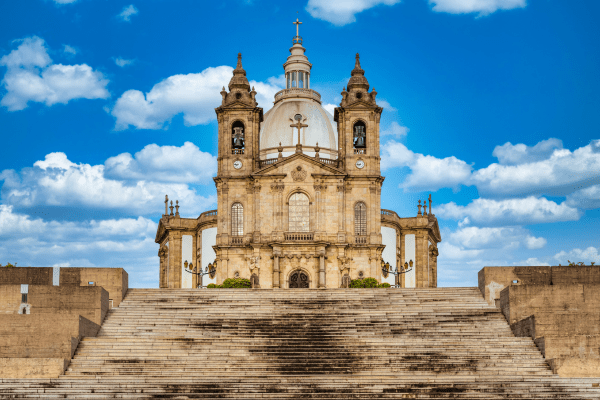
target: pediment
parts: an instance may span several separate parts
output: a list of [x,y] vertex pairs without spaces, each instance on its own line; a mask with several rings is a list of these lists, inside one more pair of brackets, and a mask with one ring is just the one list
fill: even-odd
[[362,100],[357,100],[357,101],[347,104],[344,108],[349,109],[347,108],[352,108],[354,109],[359,108],[363,109],[366,108],[370,109],[377,108],[378,106],[366,101]]
[[306,163],[318,169],[320,174],[327,175],[346,175],[346,173],[342,170],[322,162],[314,158],[301,153],[297,153],[293,155],[285,158],[280,161],[269,165],[255,172],[252,176],[262,176],[279,175],[284,173],[284,167],[300,160],[304,163]]
[[428,226],[431,230],[438,243],[442,241],[441,234],[437,219],[435,216],[430,215],[429,218],[429,222]]
[[155,243],[160,243],[162,242],[164,237],[167,233],[167,231],[162,219],[158,221],[159,222],[156,235],[155,238]]

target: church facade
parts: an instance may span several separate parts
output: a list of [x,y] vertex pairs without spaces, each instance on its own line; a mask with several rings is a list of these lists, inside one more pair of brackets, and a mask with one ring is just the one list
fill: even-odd
[[347,285],[350,279],[371,277],[394,284],[394,277],[382,277],[382,261],[400,269],[407,263],[412,262],[412,271],[402,275],[398,283],[403,287],[437,287],[437,245],[441,240],[437,219],[431,212],[431,201],[416,205],[415,216],[401,218],[394,211],[381,209],[381,192],[384,179],[380,170],[380,119],[382,111],[360,65],[358,54],[346,88],[342,92],[342,99],[333,116],[322,107],[319,93],[311,89],[311,64],[306,56],[301,37],[297,33],[284,66],[287,88],[275,94],[273,107],[265,114],[256,102],[256,92],[249,84],[240,56],[227,90],[223,88],[221,105],[215,109],[218,121],[218,172],[215,180],[219,208],[201,214],[198,218],[180,218],[177,204],[165,202],[165,213],[160,220],[156,237],[159,248],[161,288],[197,287],[208,282],[209,275],[202,279],[188,272],[190,268],[196,271],[205,270],[209,263],[216,267],[216,276],[210,282],[222,283],[227,278],[241,277],[251,279],[255,286],[263,288],[338,288]]

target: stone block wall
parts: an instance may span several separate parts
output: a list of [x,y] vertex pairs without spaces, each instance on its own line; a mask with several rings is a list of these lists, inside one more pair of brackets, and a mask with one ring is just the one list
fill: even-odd
[[0,315],[0,368],[3,378],[55,378],[63,373],[74,353],[80,340],[84,337],[95,337],[99,330],[99,325],[79,315],[73,314],[43,314],[17,315]]
[[[102,286],[109,294],[109,299],[112,300],[112,307],[118,307],[128,290],[128,274],[123,268],[60,268],[59,287],[76,286],[90,286],[89,282],[93,282],[93,286]],[[15,267],[13,268],[0,268],[0,287],[7,285],[17,285],[24,284],[46,286],[53,286],[53,268],[43,267]],[[0,306],[0,314],[3,314],[3,302]]]
[[[33,285],[29,286],[28,303],[30,306],[30,314],[71,314],[80,315],[100,325],[104,319],[108,310],[108,293],[103,287],[55,286],[43,286]],[[3,305],[1,310],[3,314],[18,314],[21,303],[20,285],[2,285],[0,288],[0,300],[2,300]]]
[[554,372],[566,377],[600,377],[600,266],[561,266],[557,267],[486,267],[479,272],[479,287],[485,299],[493,305],[494,301],[502,311],[516,336],[532,337]]

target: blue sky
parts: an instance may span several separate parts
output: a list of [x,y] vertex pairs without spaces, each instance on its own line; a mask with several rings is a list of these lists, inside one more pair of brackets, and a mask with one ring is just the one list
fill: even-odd
[[341,101],[340,93],[350,76],[356,51],[361,54],[361,64],[384,109],[382,120],[382,206],[407,217],[417,214],[417,201],[432,193],[433,208],[442,229],[438,277],[440,286],[476,286],[478,269],[494,265],[565,265],[567,260],[600,263],[598,225],[600,218],[600,73],[600,2],[589,0],[573,2],[542,0],[352,0],[335,2],[323,0],[275,2],[265,0],[213,2],[174,0],[22,0],[0,2],[0,132],[3,140],[0,150],[0,263],[15,262],[22,266],[78,266],[123,267],[130,273],[130,287],[158,287],[158,256],[154,237],[165,194],[180,200],[182,217],[197,217],[200,212],[215,208],[216,132],[215,107],[220,104],[220,88],[228,84],[238,51],[243,53],[243,65],[265,112],[272,104],[273,95],[283,87],[282,72],[295,29],[292,23],[299,16],[307,55],[313,64],[311,83],[329,110]]

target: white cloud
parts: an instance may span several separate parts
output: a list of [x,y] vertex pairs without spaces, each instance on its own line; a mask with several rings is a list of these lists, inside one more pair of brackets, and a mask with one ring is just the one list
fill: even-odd
[[528,258],[524,261],[513,262],[513,265],[520,266],[550,266],[550,264],[546,262],[541,261],[537,258],[533,257],[529,258]]
[[65,44],[63,46],[63,52],[68,55],[76,55],[78,51],[73,47]]
[[531,235],[528,230],[518,226],[508,227],[479,227],[471,226],[461,228],[448,234],[446,241],[462,248],[467,249],[516,249],[522,247],[529,249],[538,249],[543,247],[546,243],[546,239],[541,237],[537,238]]
[[547,199],[530,196],[529,198],[497,200],[477,198],[466,206],[460,206],[452,202],[438,206],[435,211],[438,217],[452,219],[461,219],[468,217],[470,221],[479,225],[501,225],[506,226],[522,224],[528,224],[578,220],[582,214],[579,210],[569,207],[565,202],[558,204]]
[[79,0],[52,0],[57,4],[70,4],[74,3]]
[[[553,139],[538,143],[535,147],[526,148],[511,158],[507,155],[512,149],[520,147],[521,145],[514,146],[509,143],[495,149],[494,154],[504,161],[511,162],[525,162],[517,165],[492,164],[473,173],[470,183],[476,185],[481,195],[498,195],[545,194],[558,196],[567,194],[584,186],[590,186],[600,182],[600,140],[594,140],[589,145],[579,148],[572,152],[567,149],[558,148],[559,143]],[[543,157],[548,157],[539,161],[526,162],[529,160]]]
[[562,251],[556,254],[554,258],[563,265],[568,265],[569,261],[574,263],[583,262],[588,266],[592,261],[596,264],[600,264],[600,247],[598,248],[591,246],[583,250],[578,248],[573,249],[567,252],[566,251]]
[[81,98],[91,99],[108,98],[110,95],[106,88],[108,82],[100,72],[94,70],[86,64],[74,65],[52,64],[43,40],[35,36],[21,40],[18,48],[0,59],[0,65],[8,67],[2,83],[7,92],[0,102],[0,104],[10,111],[15,111],[25,109],[29,101],[44,103],[49,106],[58,103],[65,104],[71,100]]
[[114,59],[116,65],[120,67],[123,67],[134,64],[134,60],[130,60],[119,57],[118,57]]
[[[5,180],[2,189],[2,199],[4,204],[22,208],[28,208],[38,206],[56,206],[99,209],[97,210],[119,210],[130,215],[153,215],[162,214],[163,200],[166,193],[173,199],[178,199],[182,207],[180,211],[183,215],[195,216],[209,207],[215,202],[214,196],[204,197],[200,196],[186,184],[159,181],[163,177],[154,170],[145,174],[135,169],[145,166],[153,169],[159,166],[146,159],[149,154],[161,154],[161,149],[150,146],[140,152],[140,159],[131,159],[131,164],[117,165],[119,161],[113,160],[115,176],[119,173],[134,178],[136,173],[142,178],[147,177],[155,180],[122,181],[108,178],[104,176],[105,165],[75,164],[68,160],[64,153],[52,153],[47,155],[45,160],[36,162],[33,168],[25,168],[19,173],[13,170],[6,170],[0,173],[0,180]],[[179,150],[169,148],[164,154],[177,153]],[[189,151],[185,146],[181,152]]]
[[462,184],[469,179],[472,170],[472,166],[452,156],[441,159],[431,156],[414,153],[404,145],[392,140],[382,146],[381,154],[382,152],[381,168],[386,169],[394,167],[409,167],[412,171],[400,186],[404,189],[412,191],[429,190],[435,190],[445,187],[450,187],[457,189]]
[[324,20],[338,26],[342,26],[356,21],[355,14],[359,13],[370,8],[382,5],[392,6],[400,2],[400,0],[347,0],[343,1],[317,0],[309,0],[305,9],[310,13],[312,17]]
[[464,249],[459,246],[451,244],[446,242],[443,242],[438,245],[438,247],[440,254],[440,258],[451,260],[462,260],[475,258],[480,256],[483,252],[483,250]]
[[385,100],[380,98],[380,99],[377,100],[378,105],[382,107],[387,111],[397,111],[397,109],[391,105],[388,101]]
[[130,22],[132,16],[138,14],[139,10],[132,4],[124,7],[122,11],[118,16],[120,18],[124,21],[129,22]]
[[514,145],[508,142],[501,146],[496,146],[492,154],[494,157],[498,158],[500,164],[511,165],[521,164],[545,160],[551,157],[555,150],[563,150],[562,140],[554,138],[540,141],[535,146],[528,146],[521,143]]
[[[232,77],[233,68],[229,66],[210,67],[199,73],[181,74],[172,76],[156,84],[149,92],[145,94],[138,90],[128,90],[118,99],[111,113],[116,119],[116,125],[115,129],[120,130],[133,126],[139,129],[160,129],[176,115],[183,114],[184,123],[188,126],[206,124],[217,119],[214,110],[215,106],[220,104],[222,99],[220,93],[223,86],[227,86]],[[250,87],[254,86],[257,93],[257,103],[266,110],[271,108],[275,92],[282,90],[280,77],[275,77],[263,82],[250,81]]]
[[54,266],[65,267],[122,267],[129,273],[130,287],[158,287],[158,258],[156,254],[158,247],[154,242],[157,226],[155,222],[142,217],[104,220],[100,221],[95,220],[75,222],[45,221],[39,218],[33,218],[27,215],[17,213],[12,206],[0,204],[0,253],[5,261],[15,262],[23,266],[50,267]]
[[539,237],[527,236],[526,241],[525,239],[526,247],[529,249],[538,249],[542,248],[547,244],[547,240],[543,237]]
[[132,157],[130,153],[124,153],[106,160],[104,175],[108,179],[129,180],[137,180],[186,183],[209,183],[217,171],[217,159],[209,153],[201,151],[197,146],[190,142],[186,142],[182,147],[170,146],[160,146],[152,144],[146,146]]
[[440,12],[445,12],[453,14],[472,13],[479,13],[479,15],[487,15],[499,10],[508,10],[518,8],[524,8],[526,5],[526,0],[429,0],[429,4],[434,4],[433,11]]
[[323,105],[323,108],[327,111],[332,115],[334,115],[335,109],[337,106],[338,105],[328,103],[328,104]]
[[406,136],[409,132],[409,128],[402,126],[397,122],[393,121],[388,129],[381,131],[381,136],[392,136],[397,138],[401,138]]
[[568,195],[566,203],[570,206],[585,209],[593,209],[600,208],[600,185],[596,185],[583,189],[579,190],[573,193]]

